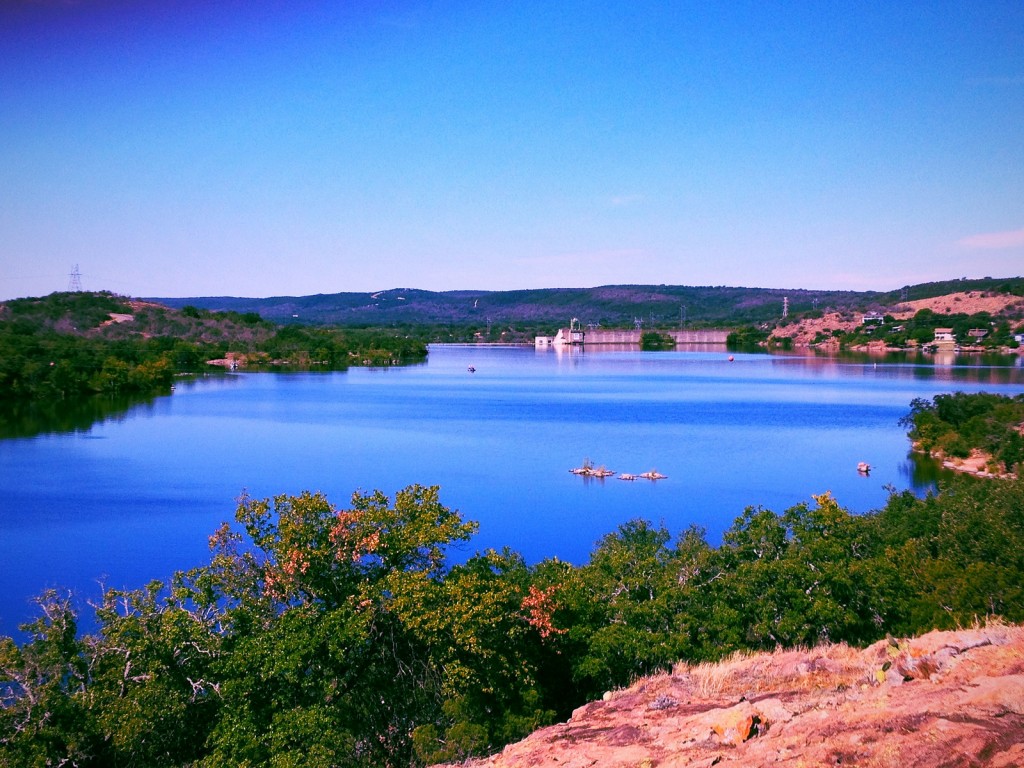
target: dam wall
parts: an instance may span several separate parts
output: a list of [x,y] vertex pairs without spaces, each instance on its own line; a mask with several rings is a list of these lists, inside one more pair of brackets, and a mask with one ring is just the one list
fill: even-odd
[[[552,343],[556,345],[640,345],[642,330],[585,330],[564,328],[559,330]],[[671,337],[678,346],[701,344],[725,344],[729,330],[657,330],[659,334]]]
[[673,338],[677,345],[696,344],[725,344],[730,331],[728,330],[704,330],[700,331],[663,331],[659,332],[669,336]]

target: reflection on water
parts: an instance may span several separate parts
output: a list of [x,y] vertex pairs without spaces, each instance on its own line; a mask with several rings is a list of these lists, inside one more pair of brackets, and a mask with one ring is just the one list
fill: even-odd
[[1019,383],[1024,369],[1024,360],[1020,355],[982,354],[958,354],[951,351],[932,354],[920,352],[886,352],[882,353],[850,352],[831,354],[814,350],[792,352],[770,353],[771,357],[789,362],[803,361],[811,368],[849,367],[860,364],[865,375],[874,374],[934,381],[957,383],[989,383],[1000,385]]
[[[1018,393],[1024,389],[1024,373],[1018,365],[932,365],[916,357],[740,354],[717,347],[650,353],[636,350],[471,346],[432,347],[426,364],[385,369],[263,374],[243,372],[177,382],[173,395],[140,402],[102,400],[11,412],[0,441],[0,535],[6,561],[0,571],[0,634],[9,633],[31,613],[27,599],[49,586],[69,586],[93,598],[98,577],[110,585],[137,587],[208,559],[207,536],[231,515],[243,489],[256,498],[318,489],[342,506],[356,488],[392,493],[412,483],[440,486],[442,502],[481,524],[479,533],[459,558],[481,549],[509,546],[531,563],[552,556],[584,563],[597,540],[631,519],[644,518],[675,533],[697,523],[714,543],[748,505],[781,511],[828,490],[850,511],[865,512],[885,504],[888,487],[927,489],[942,479],[942,470],[920,457],[907,458],[908,438],[899,423],[913,399],[955,390]],[[589,481],[567,471],[585,459],[633,475],[655,468],[669,478],[655,482]],[[861,461],[873,466],[868,477],[856,472]]]
[[133,409],[150,407],[159,395],[119,396],[102,395],[72,400],[0,403],[0,439],[34,437],[39,435],[81,432],[89,430],[94,424],[106,421],[121,421]]
[[[951,384],[989,384],[1003,386],[1020,382],[1023,368],[1021,356],[1016,355],[903,352],[870,353],[862,352],[827,353],[814,350],[744,354],[740,356],[769,361],[772,366],[798,367],[811,376],[910,378]],[[146,395],[98,396],[76,400],[0,403],[0,439],[33,437],[38,435],[80,432],[105,421],[120,421],[134,408],[147,409],[170,391]],[[637,347],[633,345],[602,345],[588,347],[572,346],[537,349],[538,357],[552,356],[561,365],[574,366],[589,358],[637,355]],[[680,346],[677,351],[689,356],[717,357],[726,354],[725,346],[712,343]],[[176,381],[175,388],[190,388],[208,377],[229,378],[229,374],[209,374],[205,376],[181,378]],[[275,368],[272,372],[279,375],[316,373],[331,374],[330,369]],[[366,370],[379,371],[426,366],[430,360],[417,360],[412,363]],[[659,353],[665,362],[678,360],[678,353]],[[446,345],[450,348],[480,349],[480,345]],[[521,351],[522,347],[506,346],[505,349]],[[500,349],[499,345],[489,345],[489,349]]]
[[910,452],[900,467],[900,473],[909,487],[919,491],[925,490],[932,491],[938,488],[940,484],[953,478],[956,473],[944,467],[940,461],[926,455],[916,452]]
[[[233,374],[215,372],[205,374],[180,376],[169,390],[139,394],[112,395],[106,394],[74,399],[25,402],[16,401],[8,402],[0,400],[0,439],[35,437],[41,435],[83,432],[95,425],[109,421],[118,422],[137,409],[144,412],[160,398],[168,396],[175,390],[187,390],[208,379],[230,380]],[[277,375],[302,374],[327,375],[348,370],[348,368],[313,367],[296,365],[246,369],[246,373],[265,373]],[[367,367],[368,371],[384,371],[392,369],[410,368],[426,365],[426,360],[416,360],[384,366]]]

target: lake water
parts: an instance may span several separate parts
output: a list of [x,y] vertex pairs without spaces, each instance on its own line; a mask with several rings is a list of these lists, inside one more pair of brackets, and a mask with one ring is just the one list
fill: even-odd
[[[222,520],[230,520],[241,492],[258,497],[320,489],[337,505],[345,505],[354,489],[395,491],[410,484],[440,485],[442,502],[481,523],[480,533],[460,557],[483,548],[509,546],[533,562],[552,556],[583,563],[600,537],[636,516],[664,524],[675,534],[694,523],[705,527],[713,544],[746,506],[759,505],[778,511],[830,490],[843,506],[860,513],[883,506],[889,484],[901,489],[929,482],[908,458],[908,442],[898,422],[913,398],[954,391],[1024,392],[1024,374],[1019,359],[1002,366],[902,364],[798,356],[730,354],[721,349],[687,352],[592,351],[559,353],[519,347],[433,346],[427,363],[410,367],[325,373],[239,373],[179,384],[174,393],[82,430],[0,440],[0,634],[15,634],[17,625],[33,615],[29,599],[48,586],[72,587],[83,600],[98,597],[100,584],[135,587],[207,560],[207,537]],[[620,472],[640,473],[655,468],[669,478],[661,481],[588,480],[568,473],[586,459]],[[860,460],[875,468],[866,478],[855,471]]]

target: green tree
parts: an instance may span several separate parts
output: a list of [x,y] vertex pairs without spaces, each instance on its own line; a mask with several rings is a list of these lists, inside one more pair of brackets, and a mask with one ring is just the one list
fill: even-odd
[[577,684],[591,695],[628,682],[638,676],[669,666],[679,658],[674,633],[679,608],[674,601],[679,595],[672,582],[670,535],[664,527],[654,527],[646,521],[637,519],[621,525],[617,531],[602,538],[590,559],[567,587],[567,600],[574,608],[575,615],[569,627],[569,640],[581,648],[574,669]]
[[87,765],[96,758],[102,746],[86,702],[89,672],[81,642],[77,637],[77,617],[69,598],[49,589],[36,601],[41,614],[39,619],[20,628],[28,634],[28,641],[18,647],[11,638],[0,638],[0,761],[11,766]]
[[444,577],[444,547],[469,538],[475,528],[439,502],[437,488],[411,486],[390,499],[380,492],[354,495],[349,509],[337,510],[320,493],[241,501],[236,516],[252,546],[223,527],[213,539],[214,557],[210,566],[192,572],[180,582],[197,605],[217,610],[227,652],[215,668],[221,675],[221,716],[211,732],[207,765],[288,764],[297,754],[313,765],[407,765],[412,756],[411,734],[420,723],[436,721],[443,682],[441,672],[431,663],[431,649],[403,614],[405,595],[422,593]]
[[213,662],[220,654],[219,639],[211,624],[186,606],[164,593],[162,582],[153,582],[141,591],[106,590],[96,612],[100,627],[99,634],[85,639],[85,655],[89,663],[88,705],[103,741],[104,760],[110,764],[173,767],[199,758],[220,704],[220,685],[212,677]]

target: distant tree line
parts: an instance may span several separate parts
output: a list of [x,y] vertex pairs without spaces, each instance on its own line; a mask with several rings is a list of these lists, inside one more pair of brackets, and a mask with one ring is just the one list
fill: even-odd
[[577,317],[586,325],[597,324],[603,328],[632,329],[638,317],[650,328],[703,328],[772,322],[780,316],[786,299],[792,316],[826,307],[842,311],[854,311],[966,291],[989,292],[1024,296],[1024,277],[955,280],[907,286],[889,292],[777,289],[719,286],[643,285],[611,285],[595,287],[500,291],[428,291],[404,288],[370,293],[341,293],[259,299],[250,298],[162,299],[171,306],[192,302],[244,312],[256,312],[279,323],[327,324],[343,327],[376,326],[430,328],[440,334],[462,332],[469,329],[484,336],[508,334],[526,330],[535,335],[551,335],[540,329],[567,325],[570,318]]
[[837,640],[862,645],[884,637],[962,626],[992,615],[1024,622],[1024,481],[959,478],[926,498],[893,490],[881,511],[852,515],[827,493],[780,513],[753,506],[738,517],[715,547],[696,526],[677,534],[638,518],[600,539],[586,564],[575,566],[552,558],[531,566],[514,550],[487,551],[451,565],[450,551],[468,542],[477,526],[441,503],[437,487],[410,486],[390,498],[381,493],[357,493],[341,508],[318,493],[240,500],[234,522],[213,532],[209,563],[138,591],[107,590],[95,607],[97,631],[81,637],[72,598],[55,590],[38,597],[39,619],[25,626],[26,640],[0,639],[0,751],[9,765],[284,766],[403,766],[461,759],[490,752],[609,690],[683,661],[715,660],[738,650],[764,650]]
[[0,306],[0,401],[48,401],[79,398],[90,395],[147,394],[168,389],[175,375],[208,370],[207,362],[233,353],[243,355],[250,365],[322,366],[336,369],[352,365],[386,365],[422,359],[427,355],[424,341],[381,330],[314,328],[295,325],[281,327],[263,320],[255,313],[217,313],[188,306],[179,311],[145,304],[133,306],[127,299],[106,293],[56,293],[44,298],[11,300]]

